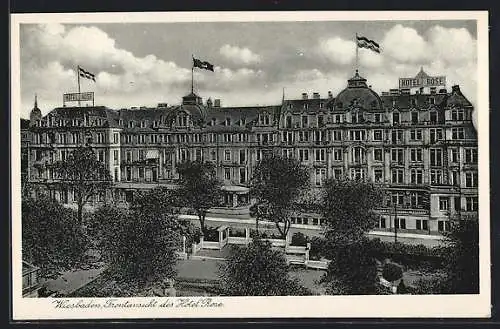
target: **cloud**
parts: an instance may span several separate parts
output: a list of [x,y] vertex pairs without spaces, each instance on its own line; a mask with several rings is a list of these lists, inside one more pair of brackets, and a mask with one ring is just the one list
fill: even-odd
[[409,63],[419,63],[428,59],[429,58],[428,45],[425,39],[413,28],[405,27],[401,24],[397,24],[386,33],[381,43],[381,48],[383,52],[398,61]]
[[326,58],[330,61],[337,64],[344,65],[350,64],[354,60],[355,54],[355,43],[352,41],[348,41],[343,39],[339,37],[334,37],[319,41],[320,42],[317,50],[320,55]]
[[219,52],[222,56],[236,64],[242,64],[246,65],[258,63],[262,60],[261,56],[253,52],[248,48],[241,48],[237,46],[233,46],[228,44],[224,44],[220,49]]
[[435,26],[430,28],[427,34],[430,43],[435,57],[437,57],[451,63],[459,63],[469,61],[476,61],[477,43],[466,29],[462,28],[445,28],[441,26]]

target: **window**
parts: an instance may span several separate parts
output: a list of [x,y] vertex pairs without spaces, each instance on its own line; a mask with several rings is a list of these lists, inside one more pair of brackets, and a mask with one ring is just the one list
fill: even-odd
[[393,118],[393,124],[399,124],[400,122],[400,116],[399,112],[395,112],[395,114],[394,112],[392,116]]
[[332,133],[332,137],[333,141],[341,141],[342,139],[342,131],[337,130],[333,130]]
[[289,114],[287,117],[286,115],[286,128],[292,128],[292,118]]
[[416,99],[412,98],[411,101],[411,105],[414,109],[417,105],[417,103]]
[[396,205],[400,206],[403,205],[404,199],[404,194],[401,192],[393,192],[391,196],[391,203],[392,205]]
[[465,183],[465,187],[477,187],[478,185],[478,176],[477,172],[466,172],[465,175],[466,182]]
[[308,161],[309,159],[309,150],[307,149],[299,149],[299,159],[301,162]]
[[130,144],[133,143],[133,136],[131,135],[126,135],[126,143]]
[[406,222],[405,218],[401,218],[397,217],[399,218],[395,218],[395,228],[400,229],[406,229]]
[[420,129],[413,129],[411,130],[410,131],[410,139],[413,140],[422,140],[422,130]]
[[321,186],[325,180],[326,178],[326,169],[324,168],[317,168],[315,172],[315,182],[316,186]]
[[341,161],[343,157],[343,150],[340,148],[334,148],[333,153],[334,157],[334,161]]
[[195,160],[198,161],[202,161],[202,150],[200,149],[196,149],[195,152]]
[[211,160],[214,161],[216,160],[216,153],[213,149],[210,153],[211,155]]
[[304,128],[308,127],[308,117],[307,115],[303,115],[302,118],[302,127]]
[[132,179],[131,169],[130,167],[126,167],[126,179],[127,181],[131,181]]
[[478,197],[466,197],[466,211],[478,211]]
[[105,161],[105,154],[104,150],[98,150],[97,155],[97,159],[98,161],[103,162]]
[[232,141],[232,135],[228,133],[224,133],[226,134],[223,134],[223,139],[225,143],[228,143]]
[[239,180],[240,184],[242,184],[246,183],[246,170],[244,167],[239,169]]
[[230,168],[224,168],[224,176],[225,180],[231,180],[231,172]]
[[352,155],[351,159],[353,163],[363,163],[365,160],[365,151],[363,148],[359,147],[353,147],[351,155]]
[[478,154],[477,149],[465,149],[465,163],[477,163],[478,161]]
[[416,229],[419,230],[428,230],[428,220],[423,220],[417,219],[416,222]]
[[118,133],[114,133],[113,136],[113,143],[115,144],[119,143],[119,135]]
[[363,117],[361,113],[352,113],[351,116],[351,122],[354,123],[361,123],[363,121]]
[[72,135],[72,142],[75,144],[79,144],[80,142],[80,137],[79,133],[73,132]]
[[420,193],[412,192],[411,195],[410,199],[411,205],[412,208],[416,208],[420,206],[421,206],[422,200],[422,195],[418,194]]
[[286,158],[292,158],[293,156],[293,150],[291,149],[283,149],[283,157]]
[[456,186],[460,185],[460,181],[459,172],[455,170],[450,172],[450,184]]
[[239,158],[240,164],[244,164],[246,161],[246,149],[245,151],[244,149],[239,151]]
[[449,197],[445,197],[441,196],[439,198],[439,210],[444,211],[445,211],[449,209]]
[[381,121],[381,115],[380,113],[376,113],[375,115],[374,113],[374,122],[376,123],[380,123]]
[[373,133],[373,140],[376,141],[382,141],[383,139],[383,131],[381,130],[374,130]]
[[465,119],[464,114],[464,110],[452,110],[451,113],[451,120],[454,121],[463,121]]
[[435,98],[433,97],[429,97],[428,99],[428,103],[432,105],[435,104]]
[[224,153],[224,161],[231,161],[231,154],[230,150],[225,150]]
[[395,184],[402,184],[404,181],[404,170],[402,169],[392,169],[392,183]]
[[373,148],[374,161],[383,161],[383,150],[380,148],[375,148],[374,150]]
[[386,218],[382,217],[380,217],[378,223],[378,228],[380,228],[385,229],[386,227]]
[[333,171],[333,177],[336,179],[341,179],[342,177],[342,168],[334,168]]
[[325,161],[325,150],[323,149],[316,149],[315,152],[315,161]]
[[318,127],[323,127],[324,123],[324,119],[323,115],[318,115],[317,120]]
[[299,141],[301,142],[305,142],[309,141],[309,132],[307,131],[300,131],[299,134]]
[[181,162],[187,161],[189,158],[189,151],[186,149],[181,149],[180,152],[180,158]]
[[460,157],[459,150],[455,148],[453,148],[450,150],[451,156],[451,162],[458,163],[460,161]]
[[403,131],[401,130],[392,130],[391,135],[392,143],[395,144],[400,143],[402,141],[403,135]]
[[462,127],[458,128],[452,128],[452,139],[457,140],[461,140],[465,139],[465,133],[464,128],[460,128]]
[[104,134],[102,133],[97,133],[96,136],[96,143],[100,144],[104,143]]
[[430,171],[430,175],[431,185],[435,185],[442,184],[443,173],[442,170],[437,170],[433,169],[431,170]]
[[126,151],[126,160],[128,163],[132,162],[132,151]]
[[412,169],[411,172],[411,183],[414,184],[422,184],[423,182],[423,171],[420,169]]
[[351,175],[351,179],[356,180],[364,180],[365,174],[365,173],[364,169],[360,168],[351,168],[351,172],[350,170]]
[[433,124],[437,123],[437,113],[436,111],[432,111],[429,113],[430,121]]
[[374,182],[379,183],[383,182],[383,170],[381,169],[375,169],[374,168],[373,173]]
[[119,152],[118,150],[114,150],[113,153],[114,165],[118,165],[119,161]]
[[410,154],[411,162],[422,162],[422,149],[418,148],[413,148],[411,149],[410,150]]
[[418,123],[419,119],[419,113],[415,111],[411,112],[411,122],[414,124]]
[[400,164],[404,164],[404,151],[405,150],[397,148],[399,149],[392,148],[394,149],[391,149],[391,161]]
[[442,129],[438,129],[434,128],[432,129],[430,129],[430,141],[431,143],[435,143],[436,141],[444,139],[443,138],[443,136]]
[[352,130],[348,132],[350,133],[350,139],[354,141],[361,141],[365,140],[365,131],[363,130]]
[[430,162],[431,166],[442,166],[442,149],[430,149]]
[[332,117],[334,118],[334,123],[341,123],[342,120],[341,119],[342,116],[340,114],[336,114]]
[[439,220],[438,223],[438,231],[441,232],[446,232],[450,230],[450,222],[448,221]]

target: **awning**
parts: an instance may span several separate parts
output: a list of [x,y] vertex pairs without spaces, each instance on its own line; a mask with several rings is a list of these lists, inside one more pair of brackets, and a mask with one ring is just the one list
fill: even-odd
[[159,154],[158,150],[147,150],[146,157],[146,159],[155,159],[159,158]]
[[249,193],[249,188],[243,186],[239,186],[230,185],[226,186],[221,187],[224,191],[231,192],[239,194]]

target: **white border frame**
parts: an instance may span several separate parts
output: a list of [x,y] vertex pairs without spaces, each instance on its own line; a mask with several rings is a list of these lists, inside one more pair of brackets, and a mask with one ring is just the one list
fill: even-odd
[[[490,317],[490,298],[491,288],[490,265],[489,122],[488,11],[474,11],[440,12],[436,11],[404,12],[389,11],[369,12],[317,12],[207,12],[95,13],[33,14],[11,14],[11,131],[12,259],[12,284],[13,320],[73,319],[190,318],[203,318],[244,317],[255,318],[270,317],[303,318],[340,317],[365,318],[392,317],[396,318],[415,317]],[[228,22],[257,21],[326,21],[435,20],[477,20],[477,113],[479,156],[480,240],[480,295],[390,296],[314,296],[292,297],[220,297],[213,300],[224,303],[223,308],[133,308],[67,309],[54,308],[53,298],[22,298],[21,226],[20,155],[20,62],[19,25],[23,23],[84,23],[183,22],[202,22],[223,21]],[[108,298],[75,298],[74,300],[101,302]],[[121,298],[131,302],[148,301],[152,298]],[[175,301],[171,298],[154,298],[160,302],[168,300]]]

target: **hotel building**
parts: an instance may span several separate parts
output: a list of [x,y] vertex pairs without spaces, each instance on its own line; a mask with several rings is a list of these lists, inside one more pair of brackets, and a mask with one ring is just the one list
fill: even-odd
[[[284,100],[280,105],[240,107],[223,107],[219,99],[202,101],[201,97],[193,93],[183,97],[180,105],[159,104],[154,108],[111,109],[103,106],[58,107],[43,116],[36,103],[30,115],[27,140],[22,146],[27,161],[25,177],[31,185],[43,186],[55,199],[68,204],[73,203],[72,192],[50,188],[55,180],[50,164],[57,160],[63,160],[78,145],[89,145],[95,149],[98,159],[106,164],[114,180],[113,189],[105,195],[96,195],[90,206],[112,199],[120,204],[132,200],[134,191],[162,186],[174,186],[177,178],[176,164],[189,159],[216,163],[217,174],[224,184],[224,206],[211,210],[213,216],[248,218],[251,200],[248,185],[257,162],[268,154],[278,152],[284,156],[297,158],[310,169],[311,186],[320,188],[329,177],[369,180],[380,184],[384,191],[384,201],[377,210],[381,216],[377,229],[427,234],[436,234],[448,230],[450,220],[477,217],[478,205],[478,155],[477,134],[472,120],[474,108],[457,85],[450,88],[420,82],[434,79],[421,70],[406,89],[407,79],[400,88],[377,94],[357,72],[347,82],[347,87],[335,96],[330,91],[325,98],[318,93],[304,94],[297,99]],[[292,220],[292,224],[319,225],[322,219],[316,214],[298,214]]]

